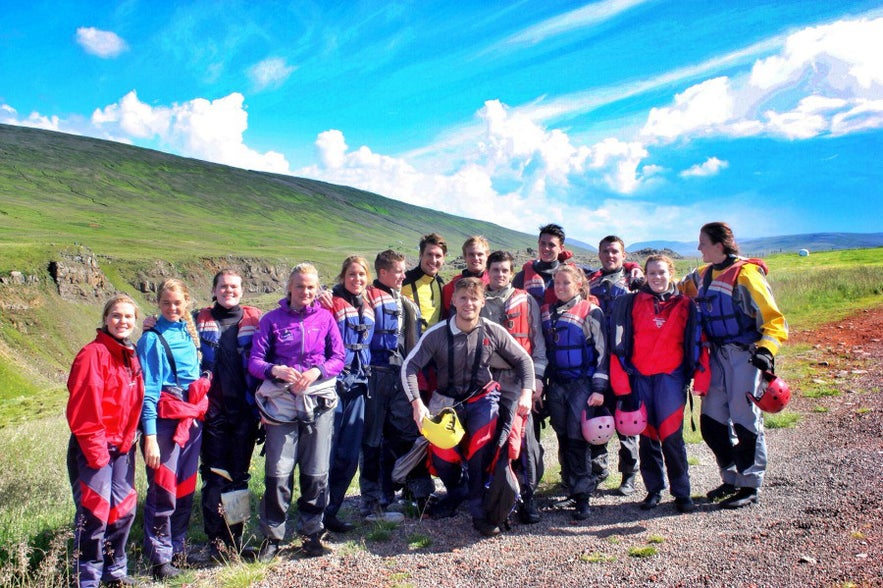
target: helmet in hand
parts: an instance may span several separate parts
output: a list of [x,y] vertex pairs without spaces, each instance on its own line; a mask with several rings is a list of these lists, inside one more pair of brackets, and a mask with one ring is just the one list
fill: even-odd
[[588,407],[583,410],[581,416],[581,428],[584,439],[589,443],[593,445],[605,445],[612,437],[616,431],[613,417],[607,409],[602,406],[598,407]]
[[446,407],[433,417],[424,417],[422,423],[422,434],[432,445],[441,449],[450,449],[456,446],[462,439],[464,435],[464,430],[458,418],[455,410],[450,407]]
[[771,413],[777,413],[784,409],[791,399],[791,393],[789,385],[781,378],[766,370],[762,375],[763,382],[758,397],[750,392],[746,393],[747,398],[756,405],[764,412]]

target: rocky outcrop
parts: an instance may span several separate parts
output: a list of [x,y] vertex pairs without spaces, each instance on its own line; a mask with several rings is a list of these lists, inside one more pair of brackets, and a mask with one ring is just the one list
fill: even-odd
[[49,262],[48,273],[56,284],[59,294],[63,299],[73,301],[85,301],[89,302],[102,301],[112,294],[115,290],[102,271],[95,256],[91,250],[84,246],[80,246],[73,249],[60,251],[57,258]]

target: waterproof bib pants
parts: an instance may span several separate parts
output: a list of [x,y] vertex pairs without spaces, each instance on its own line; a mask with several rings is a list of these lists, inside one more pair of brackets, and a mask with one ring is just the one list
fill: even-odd
[[679,374],[658,374],[647,376],[636,374],[632,382],[632,389],[644,403],[647,410],[648,425],[640,437],[640,472],[648,493],[659,493],[666,488],[665,477],[666,471],[672,495],[678,498],[690,498],[690,487],[686,448],[683,436],[683,418],[686,398],[684,377]]
[[755,392],[761,384],[761,372],[749,363],[752,351],[735,344],[713,346],[711,356],[711,382],[707,395],[703,398],[700,423],[703,438],[714,454],[720,470],[722,481],[741,488],[761,488],[767,463],[767,455],[761,411],[745,397],[747,392]]
[[174,555],[184,552],[186,535],[189,526],[194,493],[196,486],[197,470],[201,443],[202,423],[196,419],[189,431],[189,438],[181,448],[173,439],[179,420],[158,418],[156,422],[156,438],[160,451],[161,461],[158,469],[146,468],[148,487],[144,508],[145,553],[153,565],[169,563]]
[[[429,452],[431,463],[433,468],[446,487],[448,495],[454,504],[468,498],[468,506],[472,518],[484,518],[482,503],[485,484],[496,447],[494,445],[499,409],[500,391],[497,389],[486,393],[481,393],[456,407],[457,415],[463,427],[465,434],[458,446],[450,449],[442,449],[429,445]],[[451,399],[436,392],[433,396],[429,409],[431,414],[437,414],[443,407],[451,405]]]
[[100,582],[108,583],[127,576],[126,542],[135,516],[137,498],[134,486],[135,450],[134,446],[125,454],[111,447],[109,463],[98,470],[89,467],[77,440],[72,436],[68,447],[67,466],[76,510],[74,548],[78,554],[75,571],[76,586],[87,587],[98,587]]

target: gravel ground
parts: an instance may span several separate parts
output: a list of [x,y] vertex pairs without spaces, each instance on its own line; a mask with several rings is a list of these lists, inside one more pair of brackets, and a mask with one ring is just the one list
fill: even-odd
[[[615,496],[613,475],[592,500],[593,515],[587,522],[573,523],[568,511],[555,510],[553,490],[546,490],[542,522],[535,525],[512,524],[512,530],[492,539],[481,538],[473,529],[465,511],[455,518],[440,521],[407,519],[384,540],[371,539],[371,526],[360,529],[352,536],[329,536],[328,543],[334,552],[325,558],[307,559],[298,556],[296,539],[283,558],[272,565],[262,586],[412,586],[416,587],[517,586],[733,586],[746,587],[821,586],[826,587],[883,586],[883,397],[881,389],[883,306],[814,332],[793,334],[802,357],[810,361],[816,383],[830,382],[841,394],[817,399],[797,398],[789,408],[801,416],[796,428],[767,430],[770,464],[759,504],[735,511],[725,511],[701,498],[694,514],[678,515],[669,496],[651,513],[638,510],[637,503],[644,495],[643,487],[632,497]],[[703,443],[687,447],[693,462],[690,472],[694,496],[700,496],[720,483],[712,455]],[[656,553],[639,558],[629,550],[654,548]],[[547,447],[547,460],[555,455],[555,447]],[[417,548],[419,539],[430,544]]]

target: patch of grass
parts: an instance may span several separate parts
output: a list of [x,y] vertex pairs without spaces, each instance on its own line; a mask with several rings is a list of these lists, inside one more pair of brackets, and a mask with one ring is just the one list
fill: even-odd
[[368,541],[383,542],[388,541],[392,536],[392,532],[399,526],[395,523],[383,521],[372,524],[372,527],[365,536]]
[[398,571],[390,574],[389,578],[391,588],[410,588],[414,585],[410,581],[412,576],[410,572],[406,571]]
[[863,415],[869,413],[873,411],[873,409],[869,407],[862,407],[857,409],[856,408],[855,413],[858,415]]
[[815,405],[811,410],[815,413],[826,413],[830,411],[827,407],[820,405]]
[[657,555],[658,551],[657,548],[651,545],[646,545],[648,546],[635,547],[629,548],[628,555],[631,557],[642,558],[646,558],[651,557]]
[[650,535],[647,540],[649,544],[660,544],[664,542],[665,538],[659,535]]
[[609,563],[614,561],[617,559],[613,556],[601,553],[596,551],[591,553],[586,554],[582,554],[579,556],[579,560],[588,563]]
[[687,460],[688,464],[689,465],[693,466],[697,466],[701,464],[701,462],[699,458],[694,456],[689,456]]
[[604,540],[611,544],[616,545],[620,544],[622,541],[621,537],[620,537],[616,535],[611,535],[607,537]]
[[[701,410],[701,397],[693,396],[693,411],[690,410],[690,403],[688,402],[685,407],[683,427],[683,436],[686,444],[697,444],[703,442],[699,425]],[[696,425],[696,430],[694,431],[690,421],[692,416],[692,423]]]
[[211,579],[211,584],[220,588],[247,588],[255,585],[263,581],[266,576],[267,566],[259,563],[250,563],[246,564],[226,565],[218,569]]
[[415,533],[408,536],[407,541],[409,549],[414,550],[424,549],[430,547],[433,543],[432,539],[429,535],[422,533]]
[[862,540],[865,539],[865,535],[861,531],[855,530],[850,533],[851,538],[858,540]]
[[764,422],[766,427],[771,429],[792,428],[795,426],[800,419],[800,415],[796,413],[788,411],[785,411],[773,414],[764,414]]
[[802,397],[813,399],[825,397],[835,397],[841,395],[841,391],[826,382],[821,383],[811,381],[812,380],[803,383],[800,388],[800,393]]

